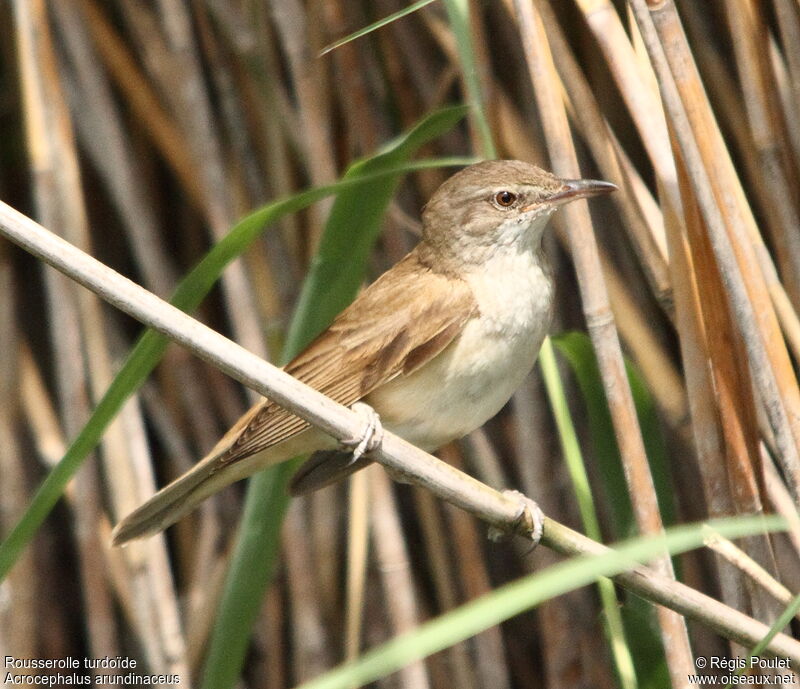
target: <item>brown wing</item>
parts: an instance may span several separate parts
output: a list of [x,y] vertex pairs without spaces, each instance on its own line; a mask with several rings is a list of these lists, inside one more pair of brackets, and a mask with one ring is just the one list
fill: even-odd
[[[288,373],[346,406],[353,404],[379,385],[399,375],[409,374],[441,352],[462,329],[465,323],[478,312],[470,289],[463,281],[432,272],[420,262],[416,250],[412,252],[360,294],[352,304],[335,319],[331,326],[284,368]],[[221,463],[229,464],[289,438],[308,427],[308,423],[271,401],[264,400],[249,411],[226,435],[215,448]]]

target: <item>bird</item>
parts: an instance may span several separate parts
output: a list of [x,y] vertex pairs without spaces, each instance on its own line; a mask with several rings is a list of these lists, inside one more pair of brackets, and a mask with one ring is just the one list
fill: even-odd
[[361,292],[320,335],[283,368],[287,373],[364,416],[368,432],[362,437],[341,443],[265,397],[253,405],[197,464],[158,492],[116,525],[111,538],[115,545],[156,533],[170,526],[215,492],[262,469],[300,455],[313,453],[291,480],[290,493],[304,494],[340,479],[370,463],[370,454],[384,428],[429,452],[471,432],[497,414],[532,369],[552,319],[555,285],[542,239],[550,215],[569,202],[617,190],[613,183],[589,179],[564,179],[525,161],[489,160],[467,166],[444,181],[422,209],[422,240],[402,259]]

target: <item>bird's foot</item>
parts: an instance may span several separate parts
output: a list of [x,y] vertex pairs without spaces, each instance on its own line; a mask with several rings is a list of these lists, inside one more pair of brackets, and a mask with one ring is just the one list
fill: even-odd
[[384,432],[378,413],[368,404],[361,402],[356,402],[351,406],[351,410],[359,414],[364,419],[364,425],[358,437],[343,439],[340,442],[343,448],[352,451],[352,463],[374,451],[382,444]]
[[497,542],[505,539],[514,534],[524,535],[532,541],[532,549],[538,545],[543,534],[545,517],[537,503],[520,492],[515,490],[504,490],[502,494],[519,501],[519,510],[509,530],[502,530],[496,527],[490,527],[488,536],[490,540]]

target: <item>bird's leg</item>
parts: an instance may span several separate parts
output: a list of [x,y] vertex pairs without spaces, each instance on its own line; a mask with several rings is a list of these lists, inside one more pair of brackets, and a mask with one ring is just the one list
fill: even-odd
[[515,520],[510,530],[502,530],[496,527],[490,527],[488,536],[491,541],[498,542],[520,533],[520,529],[524,527],[524,535],[532,541],[531,551],[538,544],[543,534],[545,517],[543,512],[537,503],[520,492],[515,490],[503,490],[503,494],[519,501],[519,509]]
[[364,419],[364,425],[359,436],[340,440],[341,445],[346,449],[352,451],[351,463],[376,450],[380,445],[383,439],[384,431],[378,413],[368,404],[361,402],[356,402],[351,406],[351,410],[359,414]]

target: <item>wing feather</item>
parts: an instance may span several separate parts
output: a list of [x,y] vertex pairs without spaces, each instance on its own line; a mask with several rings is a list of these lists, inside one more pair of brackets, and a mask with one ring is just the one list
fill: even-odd
[[[463,281],[433,272],[420,262],[417,252],[413,250],[409,255],[360,294],[353,303],[336,318],[332,325],[285,367],[286,372],[348,407],[378,386],[400,375],[408,375],[444,350],[461,331],[468,320],[477,314],[477,307],[470,289]],[[218,444],[213,452],[218,453],[220,464],[227,465],[289,438],[308,427],[308,423],[266,398],[254,407]]]

